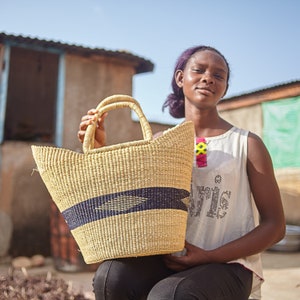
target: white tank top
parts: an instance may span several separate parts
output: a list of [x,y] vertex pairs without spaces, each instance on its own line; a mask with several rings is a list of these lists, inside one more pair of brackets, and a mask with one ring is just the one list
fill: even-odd
[[[191,193],[191,199],[189,207],[189,211],[186,240],[190,243],[206,250],[214,249],[240,237],[252,230],[258,223],[258,214],[251,196],[247,173],[247,141],[249,132],[235,127],[232,127],[228,132],[218,136],[205,138],[197,147],[201,156],[199,165],[199,155],[196,157],[193,170]],[[260,288],[263,278],[261,260],[259,254],[248,257],[239,259],[231,262],[238,262],[253,272],[253,284],[251,296],[255,299],[260,299]]]

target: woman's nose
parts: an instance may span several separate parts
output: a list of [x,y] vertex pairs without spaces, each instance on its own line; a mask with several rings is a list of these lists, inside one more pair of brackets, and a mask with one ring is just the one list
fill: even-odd
[[203,82],[207,82],[205,83],[210,84],[214,82],[214,78],[213,77],[210,73],[206,72],[202,75],[201,81]]

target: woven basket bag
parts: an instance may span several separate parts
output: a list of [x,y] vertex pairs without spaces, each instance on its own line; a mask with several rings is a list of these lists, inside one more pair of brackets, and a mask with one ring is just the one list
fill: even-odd
[[171,253],[182,250],[184,246],[187,216],[186,202],[189,198],[194,150],[194,128],[192,122],[186,122],[165,131],[160,137],[153,139],[151,128],[138,102],[130,96],[124,95],[115,95],[102,100],[97,108],[99,115],[111,110],[128,107],[136,113],[139,119],[143,134],[143,140],[133,141],[94,149],[95,124],[88,126],[83,143],[83,154],[62,148],[32,145],[33,156],[39,172],[53,200],[63,215],[78,245],[86,263],[90,264],[113,258],[132,257]]

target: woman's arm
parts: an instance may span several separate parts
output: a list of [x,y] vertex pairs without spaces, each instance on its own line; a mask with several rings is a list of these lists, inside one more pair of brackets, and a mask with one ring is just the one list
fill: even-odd
[[247,169],[249,182],[252,194],[259,213],[260,219],[259,225],[245,236],[222,247],[223,249],[212,251],[212,259],[219,260],[224,262],[262,252],[283,238],[285,233],[285,219],[279,190],[274,173],[272,161],[267,149],[259,137],[250,132],[248,139],[248,154]]

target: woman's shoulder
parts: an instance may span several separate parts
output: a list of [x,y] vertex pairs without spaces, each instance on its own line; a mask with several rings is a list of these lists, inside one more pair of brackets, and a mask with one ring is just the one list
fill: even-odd
[[255,133],[251,131],[248,131],[248,146],[256,148],[257,147],[264,147],[265,149],[265,146],[263,141],[261,137]]
[[272,165],[271,158],[267,148],[264,143],[261,137],[256,134],[252,132],[249,132],[248,137],[248,160],[249,160],[254,164],[259,163]]
[[247,140],[248,150],[248,156],[250,152],[255,152],[260,149],[265,149],[266,151],[266,148],[261,137],[255,133],[246,129],[233,126],[231,130],[239,134],[245,136]]

